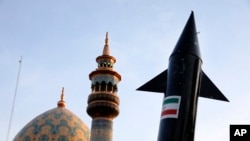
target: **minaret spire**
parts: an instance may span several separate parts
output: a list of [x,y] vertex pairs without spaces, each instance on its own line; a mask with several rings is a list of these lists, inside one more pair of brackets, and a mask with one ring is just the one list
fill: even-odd
[[105,45],[108,45],[108,32],[106,32]]
[[103,51],[103,55],[109,55],[109,50],[108,37],[108,32],[106,32],[105,43]]

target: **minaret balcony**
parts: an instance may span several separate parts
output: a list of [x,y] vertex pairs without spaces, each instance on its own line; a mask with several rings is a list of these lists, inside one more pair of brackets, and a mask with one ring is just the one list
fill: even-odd
[[116,103],[104,100],[96,100],[98,101],[93,101],[89,103],[87,108],[87,112],[92,118],[103,117],[111,118],[112,119],[118,116],[119,114],[119,107]]
[[91,93],[88,98],[88,104],[92,103],[90,102],[101,101],[99,100],[103,101],[112,102],[118,105],[119,105],[120,102],[119,99],[118,95],[110,92],[93,92],[95,93]]

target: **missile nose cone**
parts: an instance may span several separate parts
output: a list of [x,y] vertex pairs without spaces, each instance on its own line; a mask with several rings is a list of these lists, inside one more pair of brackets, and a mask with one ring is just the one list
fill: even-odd
[[192,11],[190,16],[182,32],[181,36],[180,36],[178,41],[171,55],[171,56],[175,54],[191,54],[200,58],[201,59],[200,51],[199,46],[197,34],[196,28],[194,15],[193,11]]

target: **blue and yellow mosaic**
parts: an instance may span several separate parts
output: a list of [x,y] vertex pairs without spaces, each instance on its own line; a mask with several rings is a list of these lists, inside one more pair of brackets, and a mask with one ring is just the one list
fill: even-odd
[[38,116],[26,125],[17,135],[14,139],[14,141],[89,141],[89,130],[87,126],[74,114],[65,108],[61,107],[57,107],[57,108],[52,109]]

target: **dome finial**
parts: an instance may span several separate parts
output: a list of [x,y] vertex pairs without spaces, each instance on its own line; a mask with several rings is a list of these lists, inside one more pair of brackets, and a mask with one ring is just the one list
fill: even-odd
[[106,32],[105,43],[103,51],[103,55],[109,55],[109,50],[108,37],[108,32]]
[[64,87],[62,87],[61,100],[62,102],[64,99]]
[[65,107],[66,105],[65,101],[64,100],[64,87],[62,87],[62,90],[60,102],[59,100],[57,105],[59,106],[57,107]]

